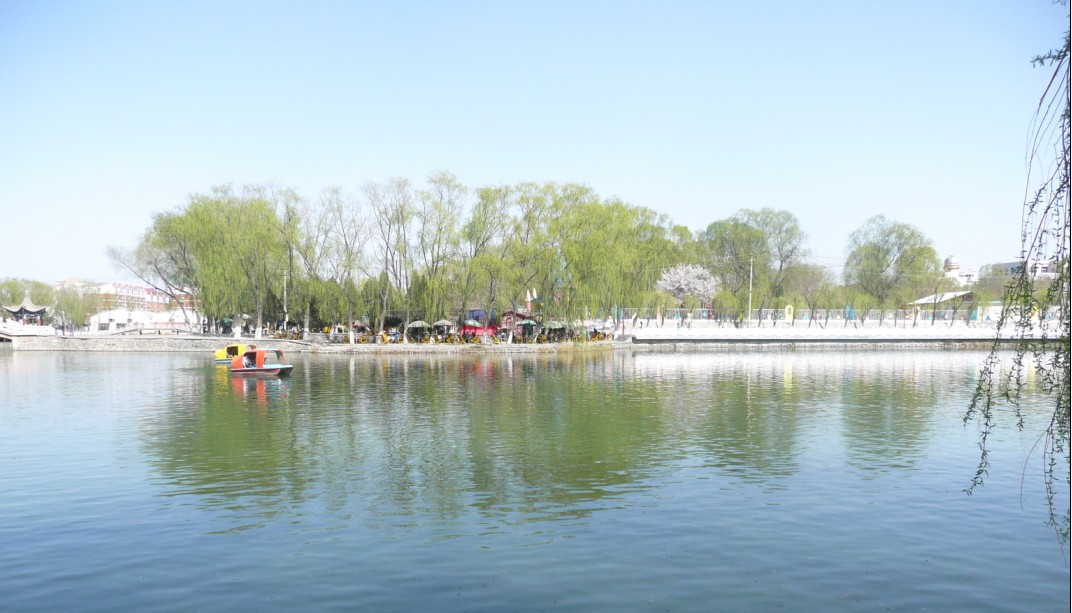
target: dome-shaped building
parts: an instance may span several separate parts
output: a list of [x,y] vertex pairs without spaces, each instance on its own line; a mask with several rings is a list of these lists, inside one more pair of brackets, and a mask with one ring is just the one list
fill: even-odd
[[954,255],[950,255],[944,261],[944,276],[954,280],[961,286],[969,286],[975,283],[977,274],[974,270],[969,270],[962,272],[959,261]]

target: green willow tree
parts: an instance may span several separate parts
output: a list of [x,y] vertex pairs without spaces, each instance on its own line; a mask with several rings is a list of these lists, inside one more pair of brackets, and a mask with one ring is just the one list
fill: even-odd
[[335,321],[345,321],[349,342],[356,343],[354,325],[358,312],[370,303],[361,289],[362,282],[367,279],[369,267],[362,247],[371,231],[370,223],[361,208],[359,202],[345,195],[339,187],[324,189],[319,202],[327,234],[323,243],[321,256],[326,278],[330,281],[325,283],[325,291],[321,293],[323,314]]
[[371,212],[371,239],[375,256],[369,260],[376,268],[367,271],[370,277],[385,275],[389,284],[381,284],[379,317],[376,326],[381,329],[392,304],[391,297],[396,293],[403,298],[401,306],[405,313],[403,320],[408,322],[411,308],[409,299],[411,280],[414,271],[413,254],[413,227],[415,211],[415,197],[409,181],[403,178],[395,178],[385,184],[367,183],[364,190]]
[[557,253],[561,246],[560,237],[554,234],[552,223],[562,214],[557,208],[555,196],[556,185],[552,183],[541,185],[530,182],[524,182],[510,188],[511,214],[508,221],[509,225],[507,236],[510,262],[509,272],[511,279],[509,301],[513,304],[520,304],[531,290],[535,290],[540,299],[534,308],[542,311],[553,281],[551,272],[556,267]]
[[203,291],[220,296],[221,302],[234,309],[236,338],[239,333],[239,322],[245,309],[251,310],[254,324],[254,336],[259,339],[265,322],[265,308],[271,296],[280,291],[286,264],[286,247],[278,230],[280,223],[272,204],[258,187],[247,187],[240,196],[228,187],[216,188],[211,195],[197,195],[192,198],[189,211],[208,239],[202,246],[205,266],[199,272],[198,279]]
[[[983,483],[989,468],[988,436],[997,424],[995,408],[1003,399],[1012,405],[1018,427],[1024,427],[1021,406],[1029,379],[1033,378],[1052,403],[1052,412],[1041,438],[1045,485],[1049,500],[1051,521],[1064,541],[1070,537],[1070,513],[1066,490],[1072,482],[1072,444],[1070,440],[1070,315],[1069,304],[1070,282],[1069,256],[1072,189],[1070,182],[1070,141],[1072,134],[1070,116],[1070,37],[1067,31],[1062,46],[1032,60],[1035,65],[1053,69],[1036,111],[1028,152],[1028,183],[1031,194],[1023,206],[1021,267],[1005,286],[995,344],[981,372],[976,389],[964,420],[981,422],[980,461],[968,492]],[[1044,281],[1035,274],[1035,262],[1047,262],[1056,268],[1056,278]],[[1016,341],[1011,366],[1005,368],[999,352],[1004,340]],[[1058,484],[1064,482],[1064,502],[1058,503]],[[1063,518],[1059,518],[1060,504],[1065,505]]]
[[184,319],[189,320],[185,305],[187,297],[204,302],[196,282],[197,262],[198,228],[180,211],[153,214],[152,224],[143,234],[135,248],[129,251],[116,247],[109,247],[106,254],[116,267],[126,270],[151,287],[164,293],[179,305],[184,314]]
[[613,284],[605,289],[606,297],[603,305],[604,311],[609,305],[617,326],[623,307],[650,305],[658,299],[655,285],[663,271],[686,261],[686,250],[678,239],[682,236],[691,241],[687,228],[673,226],[669,218],[650,209],[642,207],[632,207],[620,202],[608,203],[607,217],[615,220],[617,254],[615,280]]
[[511,261],[508,234],[512,228],[509,212],[514,192],[508,187],[490,187],[477,189],[477,199],[466,222],[461,229],[460,239],[460,255],[463,259],[459,299],[460,310],[463,318],[472,305],[478,305],[488,313],[495,305],[498,290],[511,275]]
[[281,280],[277,283],[283,295],[278,296],[282,313],[281,327],[288,330],[292,312],[297,315],[308,324],[309,313],[305,310],[311,301],[314,286],[301,264],[299,249],[306,241],[301,221],[306,208],[304,200],[293,188],[279,188],[269,185],[260,188],[255,192],[258,198],[268,203],[275,212],[275,230],[285,253],[285,262]]
[[782,298],[786,292],[786,285],[795,268],[801,265],[808,252],[806,245],[807,237],[800,227],[799,222],[793,214],[787,211],[779,211],[767,208],[756,211],[747,209],[738,212],[735,217],[761,232],[764,236],[767,255],[765,259],[769,269],[764,275],[768,284],[767,295],[774,299]]
[[[810,264],[800,264],[792,269],[786,280],[786,289],[789,301],[793,306],[801,305],[813,312],[807,321],[808,328],[816,324],[823,328],[828,320],[828,316],[821,322],[816,322],[814,314],[816,310],[833,303],[834,285],[827,271],[818,265]],[[797,324],[794,318],[793,325]],[[795,309],[795,314],[800,309]]]
[[[216,320],[233,316],[236,332],[246,311],[254,313],[258,338],[264,321],[266,308],[281,291],[288,266],[288,241],[297,241],[296,215],[289,215],[290,228],[276,215],[277,193],[260,186],[248,186],[240,196],[228,186],[220,186],[205,194],[193,194],[185,207],[176,212],[158,214],[133,251],[108,250],[112,260],[182,304],[181,298],[189,293],[200,302],[202,314]],[[280,192],[280,198],[290,198],[286,193]]]
[[472,308],[503,313],[528,303],[547,320],[622,317],[626,308],[672,307],[654,285],[663,271],[682,263],[701,263],[718,278],[721,291],[712,299],[715,309],[742,319],[752,296],[753,306],[803,302],[805,292],[818,301],[830,292],[815,293],[793,277],[806,278],[804,236],[792,214],[768,209],[744,210],[696,235],[652,210],[601,197],[585,184],[527,183],[469,189],[448,172],[430,174],[423,189],[413,189],[405,178],[370,184],[354,196],[331,187],[310,203],[293,190],[267,185],[249,185],[238,191],[226,186],[191,196],[177,211],[158,214],[135,249],[125,254],[116,250],[116,261],[179,300],[187,293],[199,301],[201,313],[214,321],[256,318],[256,328],[300,317],[304,329],[366,318],[379,330],[385,321],[454,318]]
[[929,239],[913,226],[893,221],[882,215],[877,215],[868,220],[863,226],[849,236],[848,255],[845,266],[845,281],[848,286],[854,286],[874,299],[874,306],[881,309],[900,307],[920,297],[942,275],[937,254]]
[[72,331],[88,324],[91,316],[101,310],[102,304],[102,297],[95,289],[82,285],[65,285],[56,290],[54,304],[51,314],[54,327],[59,327],[64,331]]
[[786,303],[790,280],[797,269],[803,266],[808,253],[806,245],[807,238],[795,216],[789,212],[764,208],[759,210],[742,209],[730,218],[714,222],[697,234],[695,242],[696,260],[703,264],[718,280],[720,289],[713,298],[711,306],[718,311],[735,313],[740,320],[751,317],[749,310],[762,309],[776,302],[781,306]]
[[421,290],[416,296],[416,310],[422,317],[435,319],[449,311],[447,296],[449,291],[447,277],[451,260],[456,258],[460,240],[458,221],[462,217],[469,191],[452,173],[436,172],[429,177],[426,189],[418,191],[415,215],[417,223],[416,240],[416,258],[420,272],[419,283],[415,283]]
[[301,280],[296,286],[299,290],[295,299],[302,304],[303,326],[304,335],[308,333],[316,309],[323,309],[330,299],[330,287],[327,282],[328,268],[327,263],[332,219],[330,210],[323,199],[313,201],[302,199],[298,204],[298,229],[295,233],[293,249],[299,263],[294,273]]
[[714,299],[715,305],[719,310],[733,310],[737,315],[737,319],[751,319],[750,307],[764,302],[767,297],[770,266],[770,252],[767,246],[767,237],[762,230],[738,218],[731,218],[712,223],[697,236],[703,264],[710,270],[718,282],[719,290]]
[[651,301],[651,293],[660,270],[675,263],[677,254],[670,236],[672,228],[667,219],[648,209],[629,206],[619,201],[602,202],[594,200],[571,207],[565,222],[572,230],[563,242],[562,253],[569,266],[572,282],[575,288],[571,318],[592,317],[620,319],[621,307],[644,304]]

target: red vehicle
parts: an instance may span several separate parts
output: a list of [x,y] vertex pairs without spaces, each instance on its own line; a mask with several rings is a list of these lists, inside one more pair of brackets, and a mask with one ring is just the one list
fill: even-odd
[[255,349],[248,350],[232,359],[230,367],[230,372],[235,375],[289,375],[294,365],[284,363],[283,351],[276,349]]

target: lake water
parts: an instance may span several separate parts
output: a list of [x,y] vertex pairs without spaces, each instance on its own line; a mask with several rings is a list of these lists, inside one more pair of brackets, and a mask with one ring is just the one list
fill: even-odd
[[972,496],[964,494],[978,462],[978,426],[961,420],[985,352],[914,350],[760,350],[716,353],[617,353],[562,356],[290,356],[297,368],[289,380],[234,379],[208,355],[0,352],[0,610],[666,611],[871,610],[1069,611],[1068,550],[1048,524],[1036,442],[1047,407],[1030,401],[1023,433],[1004,415],[992,439],[990,480]]

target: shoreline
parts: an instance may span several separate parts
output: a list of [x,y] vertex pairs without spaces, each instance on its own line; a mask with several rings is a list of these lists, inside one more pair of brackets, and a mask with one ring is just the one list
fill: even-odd
[[475,355],[493,353],[552,353],[613,350],[617,345],[629,345],[620,341],[597,341],[581,343],[514,344],[467,344],[463,345],[441,344],[348,344],[276,339],[262,339],[170,334],[153,335],[68,336],[15,336],[1,346],[10,345],[13,351],[60,351],[117,352],[212,352],[227,345],[237,343],[255,344],[263,348],[277,348],[287,353],[334,354],[444,354]]
[[[14,336],[0,346],[10,346],[13,351],[158,352],[212,352],[224,346],[238,342],[280,349],[287,353],[331,354],[459,355],[510,354],[548,354],[605,351],[661,352],[877,349],[903,349],[922,346],[952,349],[991,349],[995,343],[995,330],[977,330],[970,334],[951,334],[947,331],[879,330],[858,330],[833,334],[791,334],[789,330],[761,329],[723,331],[713,335],[711,330],[675,330],[669,333],[633,337],[609,341],[571,342],[539,344],[472,344],[460,345],[438,344],[348,344],[276,339],[261,339],[175,334],[160,334],[93,336]],[[1002,338],[1000,344],[1016,343],[1015,339]]]

